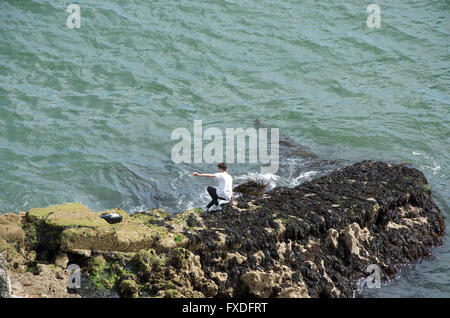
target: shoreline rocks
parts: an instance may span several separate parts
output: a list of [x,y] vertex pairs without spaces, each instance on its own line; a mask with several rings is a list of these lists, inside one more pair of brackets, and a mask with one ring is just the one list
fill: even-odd
[[0,256],[0,298],[10,298],[11,296],[11,285],[9,276],[7,270],[7,266],[6,262],[3,257],[1,253]]
[[382,281],[394,278],[399,266],[431,255],[431,247],[441,244],[445,228],[443,216],[431,197],[431,190],[424,176],[419,170],[405,166],[369,161],[363,161],[292,188],[278,187],[267,192],[255,191],[255,183],[249,184],[249,191],[245,191],[245,184],[239,186],[243,193],[236,207],[224,205],[221,212],[205,213],[199,208],[171,215],[160,208],[132,215],[118,209],[100,212],[119,213],[124,217],[122,223],[110,224],[79,203],[63,204],[16,214],[8,213],[0,216],[0,252],[4,255],[13,285],[25,275],[43,276],[47,280],[54,276],[57,291],[47,294],[34,286],[22,286],[22,297],[29,288],[36,292],[30,297],[63,297],[67,276],[65,269],[70,263],[80,265],[83,277],[81,290],[70,290],[69,297],[102,297],[114,291],[125,297],[352,297],[360,281],[370,274],[365,272],[369,265],[379,267]]

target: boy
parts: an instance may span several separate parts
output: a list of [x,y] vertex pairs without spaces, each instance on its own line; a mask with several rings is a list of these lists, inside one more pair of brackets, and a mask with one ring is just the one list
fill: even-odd
[[211,206],[214,205],[218,206],[219,204],[218,199],[231,201],[231,205],[235,205],[232,188],[232,178],[227,172],[227,164],[222,162],[218,164],[219,173],[211,174],[200,174],[194,171],[193,176],[206,177],[215,178],[218,182],[219,186],[218,189],[214,187],[208,186],[207,190],[212,199],[210,203],[205,207],[207,212]]

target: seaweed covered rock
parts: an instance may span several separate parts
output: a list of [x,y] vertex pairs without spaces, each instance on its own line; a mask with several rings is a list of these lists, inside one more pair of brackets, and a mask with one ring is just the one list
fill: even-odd
[[266,191],[268,187],[268,182],[267,184],[264,180],[260,180],[258,179],[256,180],[249,180],[245,182],[234,187],[233,190],[234,192],[238,192],[244,195],[245,196],[251,195],[252,196],[256,196],[261,195]]
[[[21,288],[20,295],[72,295],[88,290],[89,297],[108,295],[108,291],[116,291],[124,297],[351,297],[366,274],[367,267],[379,266],[383,281],[394,277],[400,265],[431,255],[431,247],[442,244],[444,229],[444,219],[431,197],[431,189],[420,170],[401,165],[364,161],[302,184],[294,188],[278,187],[268,191],[259,191],[260,187],[247,184],[241,187],[249,189],[238,201],[237,207],[226,203],[222,210],[214,213],[203,213],[201,209],[194,209],[171,215],[164,210],[156,209],[130,215],[118,209],[107,211],[121,214],[124,221],[111,225],[97,214],[77,202],[31,210],[26,213],[0,215],[0,252],[5,256],[13,287],[13,293]],[[84,279],[81,290],[66,291],[65,280],[67,276],[65,268],[72,264],[80,265]],[[51,291],[48,281],[55,286]],[[25,288],[25,282],[32,282]]]
[[128,297],[134,298],[138,297],[138,290],[139,290],[138,286],[134,280],[129,279],[127,280],[123,280],[120,284],[120,292],[123,296]]
[[[204,216],[205,230],[195,239],[204,243],[199,251],[204,267],[227,272],[228,276],[226,286],[234,290],[233,296],[247,296],[274,297],[289,295],[287,291],[305,285],[310,297],[350,297],[356,288],[356,282],[366,275],[367,265],[374,264],[380,267],[383,279],[391,279],[398,270],[398,265],[411,262],[419,258],[430,256],[432,246],[441,244],[444,231],[444,221],[439,209],[432,200],[429,186],[421,171],[401,165],[395,165],[378,162],[364,161],[292,188],[277,187],[257,199],[244,197],[239,205],[250,208],[238,209],[228,206],[218,213]],[[289,279],[277,281],[274,274],[264,275],[272,271],[288,275]],[[262,290],[253,286],[260,284],[273,287]],[[240,255],[239,259],[228,255]]]

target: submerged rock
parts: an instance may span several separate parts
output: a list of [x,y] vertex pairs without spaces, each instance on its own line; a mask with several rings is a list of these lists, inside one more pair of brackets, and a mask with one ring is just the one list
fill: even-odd
[[52,266],[59,275],[68,264],[78,264],[99,296],[104,295],[103,290],[115,290],[125,297],[351,297],[361,280],[369,275],[366,271],[369,265],[379,267],[382,280],[388,280],[394,277],[400,265],[431,255],[431,247],[442,244],[444,229],[444,219],[431,197],[430,188],[423,174],[416,169],[405,166],[368,161],[363,161],[293,188],[279,187],[267,192],[252,192],[239,198],[237,207],[226,204],[217,213],[203,213],[201,209],[194,209],[173,215],[158,209],[130,215],[120,210],[109,210],[102,213],[120,213],[123,217],[122,223],[110,224],[79,203],[64,204],[43,209],[33,209],[24,214],[5,214],[0,216],[0,252],[6,255],[8,271],[14,275],[39,275],[38,266],[44,266],[42,271],[47,277],[51,274],[45,266]]
[[268,188],[268,183],[267,183],[262,180],[250,180],[240,184],[233,188],[233,191],[241,193],[246,196],[250,195],[255,196],[261,195],[265,193],[265,192]]

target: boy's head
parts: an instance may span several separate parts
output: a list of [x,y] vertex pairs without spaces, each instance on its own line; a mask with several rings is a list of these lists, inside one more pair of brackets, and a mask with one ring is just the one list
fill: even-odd
[[227,164],[223,162],[219,163],[218,164],[218,168],[220,172],[224,172],[227,171]]

